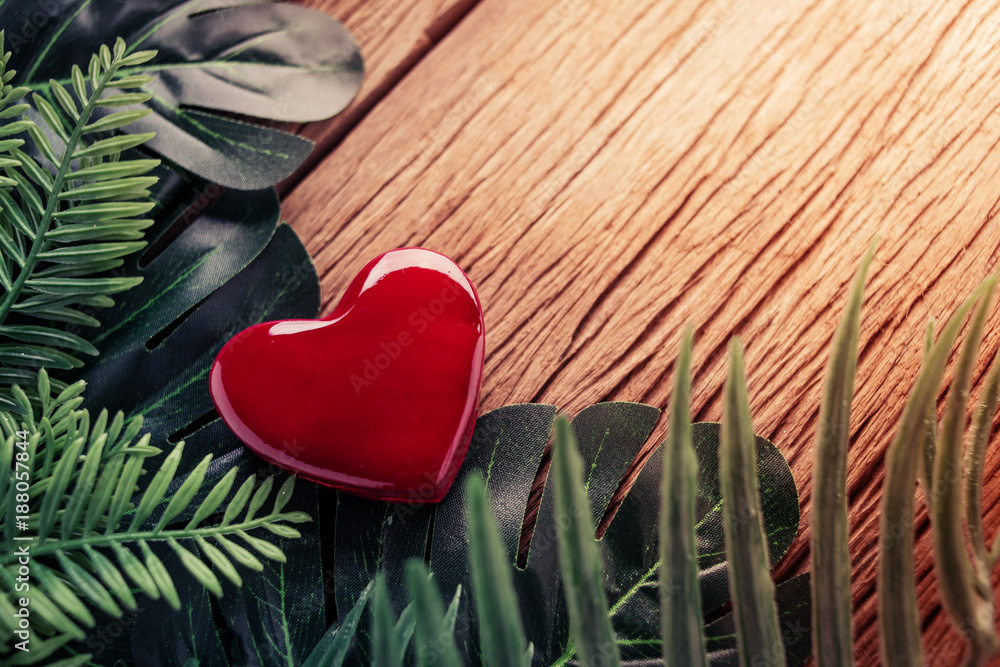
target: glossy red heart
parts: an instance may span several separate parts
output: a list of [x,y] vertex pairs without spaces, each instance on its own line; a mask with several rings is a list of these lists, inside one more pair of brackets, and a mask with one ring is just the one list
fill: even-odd
[[218,354],[211,372],[210,389],[216,407],[226,424],[258,455],[301,476],[360,496],[383,500],[425,503],[441,501],[453,482],[469,444],[476,417],[483,367],[485,340],[482,308],[472,284],[458,266],[445,256],[419,247],[389,251],[371,261],[353,280],[337,308],[325,319],[269,322],[250,327],[231,339]]

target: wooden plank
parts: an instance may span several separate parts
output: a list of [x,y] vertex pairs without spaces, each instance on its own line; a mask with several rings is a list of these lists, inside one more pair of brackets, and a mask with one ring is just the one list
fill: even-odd
[[[860,0],[616,2],[568,0],[482,0],[287,198],[284,210],[317,260],[329,311],[354,273],[373,255],[404,244],[430,247],[454,257],[476,283],[486,311],[488,351],[482,410],[520,401],[554,402],[570,412],[602,399],[642,400],[666,407],[678,339],[685,322],[696,323],[694,408],[696,419],[718,420],[728,337],[740,334],[745,344],[755,430],[775,441],[788,457],[803,499],[803,525],[790,553],[777,568],[779,579],[807,568],[810,457],[827,350],[854,266],[874,234],[884,237],[872,270],[864,316],[850,468],[858,664],[877,663],[875,577],[882,460],[917,369],[925,321],[945,317],[1000,260],[1000,192],[995,185],[1000,143],[1000,6],[986,0],[947,4],[913,0],[874,5]],[[925,512],[916,513],[918,575],[928,660],[953,664],[962,643],[943,615],[934,578]],[[987,458],[986,530],[1000,526],[1000,457],[994,448]],[[999,316],[991,315],[985,348],[992,358],[1000,343]]]
[[288,192],[326,156],[376,103],[446,34],[471,10],[477,0],[437,0],[433,2],[417,0],[292,0],[295,4],[327,13],[341,21],[351,32],[361,47],[366,67],[364,83],[355,100],[341,113],[330,120],[289,128],[317,143],[315,150],[297,172],[277,186],[281,194]]

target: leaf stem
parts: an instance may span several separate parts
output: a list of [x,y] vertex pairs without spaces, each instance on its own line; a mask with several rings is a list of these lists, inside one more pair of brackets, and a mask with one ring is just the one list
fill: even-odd
[[[241,530],[245,531],[278,521],[290,515],[286,514],[273,514],[239,524],[220,525],[202,528],[161,531],[152,530],[140,532],[103,534],[63,541],[58,539],[49,540],[46,544],[32,549],[32,556],[44,556],[60,551],[81,549],[85,546],[107,546],[115,542],[162,541],[169,539],[186,539],[235,533]],[[15,559],[14,554],[9,554],[0,562],[3,566],[11,564]]]

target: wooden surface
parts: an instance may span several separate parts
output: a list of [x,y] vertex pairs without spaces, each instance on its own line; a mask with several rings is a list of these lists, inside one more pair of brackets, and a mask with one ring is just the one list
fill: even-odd
[[[863,322],[849,471],[857,658],[861,665],[878,664],[875,584],[878,518],[884,455],[918,366],[926,319],[945,317],[979,281],[997,267],[1000,256],[1000,150],[1000,3],[987,1],[747,0],[498,0],[421,2],[311,0],[305,3],[341,19],[359,38],[370,75],[361,97],[341,119],[303,131],[322,143],[314,163],[287,187],[283,210],[317,261],[326,311],[335,305],[348,281],[373,255],[404,244],[429,247],[454,257],[476,284],[485,309],[488,337],[482,411],[526,400],[554,403],[571,413],[595,401],[632,399],[666,407],[679,335],[685,322],[696,323],[693,407],[698,420],[718,420],[728,337],[738,334],[744,341],[755,430],[774,441],[789,459],[803,502],[803,524],[790,552],[775,570],[778,580],[808,568],[811,453],[827,350],[855,264],[874,234],[883,237],[869,281]],[[929,664],[957,664],[962,643],[944,615],[933,573],[926,513],[920,501],[916,520],[918,585]],[[994,432],[984,497],[988,538],[1000,524],[1000,457]],[[1000,344],[996,308],[989,321],[985,349],[991,358]],[[983,358],[975,378],[978,388],[989,359]],[[662,419],[649,446],[666,433]]]

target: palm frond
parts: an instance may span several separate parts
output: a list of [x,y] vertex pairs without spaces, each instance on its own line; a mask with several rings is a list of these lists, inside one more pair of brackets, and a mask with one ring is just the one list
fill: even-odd
[[[0,67],[0,195],[0,282],[5,292],[0,304],[0,408],[25,416],[27,408],[10,393],[12,384],[31,385],[38,368],[69,369],[83,365],[81,356],[98,354],[85,339],[62,330],[63,323],[94,327],[99,323],[88,311],[114,304],[110,296],[136,285],[142,278],[114,276],[112,272],[123,264],[123,258],[143,248],[142,231],[152,223],[142,217],[155,206],[148,198],[156,177],[146,176],[160,161],[134,158],[121,153],[151,138],[151,134],[116,136],[114,132],[148,114],[150,110],[121,108],[147,101],[150,95],[133,90],[149,82],[147,77],[119,76],[119,69],[143,63],[156,55],[152,50],[126,55],[125,43],[119,39],[113,49],[105,46],[92,59],[86,77],[80,67],[73,67],[72,90],[50,81],[50,99],[35,93],[30,105],[22,102],[29,89],[8,84],[16,72],[6,68],[12,54],[5,52]],[[38,122],[24,116],[33,106]],[[39,399],[28,393],[31,403]]]
[[[92,420],[88,411],[79,409],[84,382],[56,391],[42,368],[34,392],[40,398],[35,406],[17,384],[10,391],[26,416],[0,409],[0,469],[10,471],[0,476],[0,522],[5,536],[0,544],[0,609],[15,606],[18,572],[17,535],[31,536],[31,612],[50,637],[61,637],[63,642],[84,637],[83,628],[96,624],[94,610],[119,618],[125,609],[136,609],[136,589],[180,608],[177,590],[160,557],[172,551],[190,574],[215,595],[224,594],[219,576],[238,586],[242,583],[240,568],[262,569],[260,557],[282,561],[285,555],[273,544],[250,533],[263,529],[291,539],[300,535],[290,524],[312,520],[303,512],[282,512],[293,491],[295,477],[289,477],[274,496],[270,511],[264,511],[274,483],[270,477],[257,487],[254,475],[245,480],[237,491],[231,494],[238,471],[233,469],[203,491],[211,457],[207,455],[179,485],[174,485],[177,467],[185,445],[181,442],[150,471],[154,473],[140,494],[138,480],[163,452],[149,444],[149,434],[140,436],[141,419],[126,420],[121,412],[111,418],[105,410]],[[15,616],[0,613],[0,637],[14,633]]]

